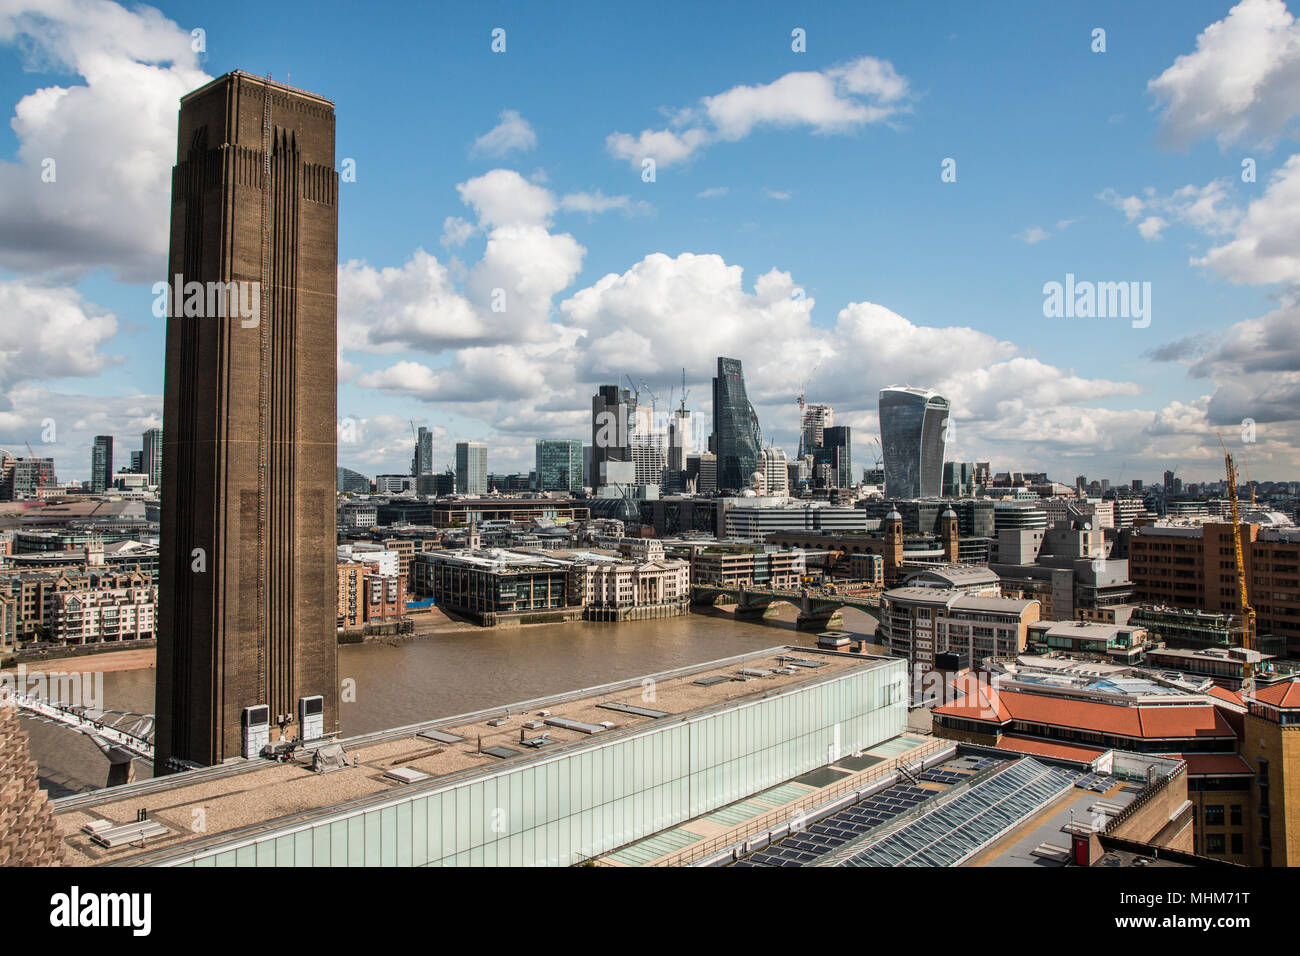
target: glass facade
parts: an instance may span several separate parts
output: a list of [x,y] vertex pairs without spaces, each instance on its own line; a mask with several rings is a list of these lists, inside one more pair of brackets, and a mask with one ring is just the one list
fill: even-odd
[[162,448],[162,430],[156,428],[147,430],[142,434],[142,444],[141,465],[150,486],[160,486],[161,482]]
[[487,494],[487,445],[481,442],[459,442],[456,446],[456,491],[462,494],[477,495]]
[[429,791],[394,795],[371,806],[262,831],[234,845],[208,847],[173,863],[208,866],[487,866],[570,865],[700,815],[903,733],[906,725],[905,661],[899,660],[855,668],[817,684],[659,721],[634,731],[549,757],[537,758]]
[[812,451],[816,463],[824,463],[828,466],[827,473],[828,480],[833,487],[842,488],[851,487],[854,483],[852,470],[851,447],[851,428],[847,426],[834,426],[823,429],[823,443]]
[[717,489],[735,491],[752,487],[754,473],[759,469],[759,457],[762,441],[756,413],[747,397],[741,360],[719,356],[717,377],[713,378],[713,434],[710,450],[717,456]]
[[948,400],[931,391],[907,387],[893,387],[880,390],[879,399],[879,412],[886,495],[895,498],[938,497],[942,491],[943,468],[945,453],[945,432],[949,411]]
[[592,401],[592,439],[589,468],[590,482],[593,487],[601,484],[601,464],[610,461],[632,461],[629,440],[629,435],[636,408],[631,392],[616,385],[606,385],[599,387]]
[[111,486],[113,479],[112,471],[113,467],[113,436],[96,436],[92,449],[91,476],[91,489],[93,493],[101,493]]
[[537,440],[536,445],[536,473],[539,491],[568,491],[580,494],[583,487],[582,459],[583,449],[581,440]]
[[433,434],[428,428],[421,426],[417,432],[412,461],[411,470],[411,476],[431,475],[434,471],[433,456]]

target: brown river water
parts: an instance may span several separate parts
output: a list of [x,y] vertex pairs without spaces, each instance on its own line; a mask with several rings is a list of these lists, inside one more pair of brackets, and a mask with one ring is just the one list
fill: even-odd
[[[683,617],[616,624],[577,622],[506,629],[474,629],[417,637],[392,644],[345,645],[339,648],[339,681],[355,680],[355,702],[341,704],[341,733],[347,737],[425,720],[440,718],[635,677],[784,644],[811,644],[816,636],[794,630],[795,609],[781,605],[779,617],[760,623],[735,620],[727,611],[695,613]],[[153,712],[154,669],[106,673],[103,692],[108,707],[147,713]],[[869,637],[876,627],[873,616],[849,608],[844,613],[844,630]]]

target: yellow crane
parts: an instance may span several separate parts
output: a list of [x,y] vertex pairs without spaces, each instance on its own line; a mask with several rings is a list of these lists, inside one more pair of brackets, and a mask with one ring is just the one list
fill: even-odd
[[[1242,624],[1242,647],[1248,651],[1254,651],[1256,647],[1256,619],[1255,612],[1249,601],[1240,526],[1236,469],[1231,455],[1219,435],[1220,441],[1225,453],[1225,465],[1230,503],[1230,508],[1233,540],[1235,553]],[[1244,677],[1246,682],[1253,680],[1253,662],[1247,659],[1244,663]]]
[[1256,486],[1250,474],[1248,462],[1243,451],[1240,455],[1248,487],[1250,491],[1251,505],[1252,510],[1257,507],[1256,498]]

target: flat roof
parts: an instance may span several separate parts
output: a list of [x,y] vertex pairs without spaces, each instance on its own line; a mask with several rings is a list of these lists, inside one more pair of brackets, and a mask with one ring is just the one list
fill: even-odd
[[[293,825],[423,789],[435,789],[595,743],[600,739],[686,718],[729,705],[819,683],[853,669],[887,666],[894,659],[786,645],[653,675],[654,700],[643,699],[645,677],[341,740],[357,766],[317,775],[308,763],[246,760],[54,801],[56,822],[74,866],[132,861],[141,856],[169,856],[232,840],[239,831]],[[141,808],[170,831],[149,841],[147,848],[128,846],[109,849],[95,845],[80,828],[92,822],[132,823]],[[400,783],[384,775],[395,767],[419,771],[430,778],[415,784]],[[600,707],[610,701],[664,712],[661,718]],[[791,667],[792,674],[775,672],[791,659],[817,661],[822,667]],[[535,748],[520,743],[521,730],[527,740],[547,734],[551,743]],[[462,738],[458,743],[419,735],[431,731]],[[191,829],[200,808],[205,828],[199,839]],[[768,671],[766,676],[740,680],[740,670]],[[595,726],[608,721],[615,726],[588,733],[578,725]],[[560,723],[526,728],[524,723],[559,719]],[[704,687],[696,681],[712,676],[725,678]]]
[[190,99],[206,93],[209,89],[233,77],[278,89],[305,99],[315,100],[334,108],[334,102],[318,94],[288,85],[265,76],[236,69],[218,77],[185,95],[181,99],[182,103]]

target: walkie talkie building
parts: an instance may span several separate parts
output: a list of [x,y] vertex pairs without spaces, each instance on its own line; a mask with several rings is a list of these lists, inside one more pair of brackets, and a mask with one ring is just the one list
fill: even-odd
[[942,491],[943,468],[945,456],[945,432],[949,411],[949,401],[932,390],[903,386],[891,386],[879,392],[879,412],[886,495],[896,498],[938,497]]

